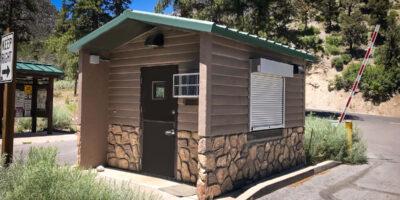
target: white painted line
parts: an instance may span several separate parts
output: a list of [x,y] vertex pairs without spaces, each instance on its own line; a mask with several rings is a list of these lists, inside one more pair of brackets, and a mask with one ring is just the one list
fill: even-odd
[[398,125],[400,125],[400,123],[396,122],[389,122],[389,124]]

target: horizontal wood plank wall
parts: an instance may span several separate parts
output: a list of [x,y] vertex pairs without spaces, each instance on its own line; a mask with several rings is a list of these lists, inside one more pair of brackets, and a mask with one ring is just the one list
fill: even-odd
[[211,135],[219,135],[237,133],[248,132],[249,110],[249,102],[248,98],[249,90],[249,65],[250,49],[246,49],[244,45],[228,40],[222,38],[217,36],[213,36],[212,53],[212,67],[211,100]]
[[[305,61],[295,58],[279,54],[238,42],[219,36],[213,36],[212,57],[212,86],[211,131],[210,135],[214,136],[219,135],[248,132],[249,130],[249,82],[250,68],[249,59],[262,57],[282,62],[301,65],[305,65]],[[290,88],[286,92],[287,100],[286,98],[287,111],[285,117],[285,124],[289,127],[304,125],[304,79],[297,78],[288,79],[287,83]]]
[[286,109],[285,110],[285,127],[289,128],[292,127],[304,126],[305,118],[305,83],[304,74],[295,74],[293,78],[285,78],[285,105]]
[[[187,67],[198,68],[199,52],[199,35],[196,33],[165,28],[160,28],[154,31],[161,31],[164,35],[164,47],[152,49],[144,46],[145,39],[151,32],[144,34],[117,48],[112,51],[110,56],[111,58],[109,74],[109,117],[110,123],[123,125],[140,126],[140,68],[145,67],[169,65],[178,65],[180,70]],[[197,106],[186,106],[181,99],[178,103],[178,130],[184,130],[197,131]]]

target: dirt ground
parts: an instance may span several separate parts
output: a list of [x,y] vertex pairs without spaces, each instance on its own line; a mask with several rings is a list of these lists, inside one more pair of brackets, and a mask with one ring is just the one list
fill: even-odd
[[[328,89],[329,80],[332,80],[338,72],[334,68],[330,67],[330,62],[327,58],[320,63],[309,71],[306,76],[306,109],[317,109],[333,111],[342,111],[351,92],[339,91],[335,91],[329,92]],[[374,105],[370,102],[365,102],[362,97],[362,93],[358,93],[352,100],[350,107],[348,110],[348,112],[376,115],[396,117],[400,117],[400,96],[399,94],[395,96],[390,100],[379,105]]]

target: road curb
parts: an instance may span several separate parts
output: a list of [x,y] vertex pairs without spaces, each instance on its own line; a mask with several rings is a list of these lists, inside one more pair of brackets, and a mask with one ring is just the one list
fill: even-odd
[[257,184],[247,190],[235,199],[241,200],[254,199],[270,193],[281,188],[296,182],[305,178],[309,177],[327,170],[332,168],[340,164],[340,162],[334,161],[328,160],[330,161],[325,161],[316,165],[307,167],[293,172],[288,174],[283,175]]

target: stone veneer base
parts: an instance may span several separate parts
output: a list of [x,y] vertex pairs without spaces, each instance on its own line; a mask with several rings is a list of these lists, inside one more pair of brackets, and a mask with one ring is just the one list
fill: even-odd
[[198,150],[199,164],[199,177],[197,181],[197,191],[199,199],[211,199],[233,189],[267,176],[295,166],[305,164],[305,153],[303,148],[304,132],[304,127],[283,129],[283,136],[264,140],[251,142],[247,141],[247,133],[214,137],[200,138]]
[[141,132],[139,128],[130,126],[114,125],[109,125],[108,143],[107,158],[107,164],[110,166],[128,170],[139,171],[141,170],[141,156],[142,158],[141,149]]
[[196,183],[198,176],[198,133],[196,132],[182,131],[178,131],[177,136],[177,154],[178,152],[176,167],[177,171],[176,172],[176,180],[180,181],[192,183]]

